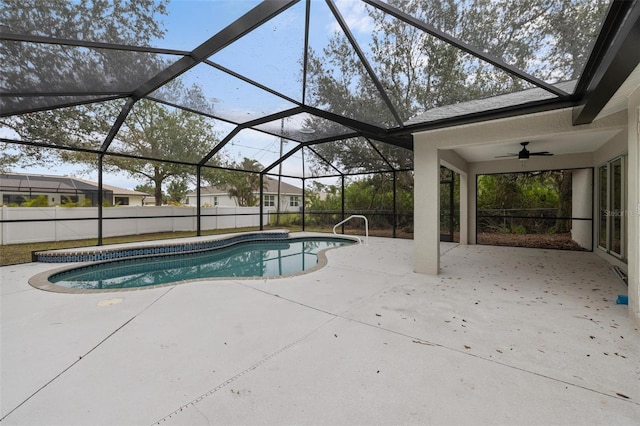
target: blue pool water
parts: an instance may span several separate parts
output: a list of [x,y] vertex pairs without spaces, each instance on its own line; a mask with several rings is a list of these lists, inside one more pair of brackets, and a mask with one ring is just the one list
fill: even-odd
[[283,241],[264,241],[244,242],[225,248],[198,253],[164,256],[156,256],[96,264],[78,268],[52,275],[48,281],[61,286],[80,289],[108,289],[140,287],[172,283],[180,281],[222,277],[270,277],[295,274],[313,267],[317,264],[317,253],[323,250],[352,244],[355,242],[343,239],[322,237],[322,238],[291,239]]

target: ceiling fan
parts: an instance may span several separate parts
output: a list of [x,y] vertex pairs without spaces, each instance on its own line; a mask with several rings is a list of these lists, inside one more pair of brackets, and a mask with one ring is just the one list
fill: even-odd
[[519,143],[523,146],[522,150],[517,153],[510,153],[507,155],[497,156],[494,158],[499,158],[516,157],[521,160],[527,160],[531,156],[550,156],[555,155],[547,151],[531,152],[527,150],[527,146],[530,142],[523,142]]

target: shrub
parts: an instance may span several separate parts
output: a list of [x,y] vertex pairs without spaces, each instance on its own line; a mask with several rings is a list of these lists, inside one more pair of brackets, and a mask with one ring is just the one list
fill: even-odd
[[49,205],[48,196],[46,195],[41,195],[39,196],[26,201],[21,204],[22,207],[48,207]]

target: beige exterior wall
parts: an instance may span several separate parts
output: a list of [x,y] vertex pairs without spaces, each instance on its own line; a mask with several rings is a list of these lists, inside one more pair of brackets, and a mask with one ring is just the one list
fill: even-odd
[[[226,194],[213,195],[211,194],[203,194],[201,197],[201,205],[212,206],[216,206],[214,198],[217,198],[218,206],[231,207],[236,207],[236,200]],[[297,196],[301,205],[302,202],[302,195],[282,194],[281,197],[281,212],[299,212],[301,207],[291,206],[290,203],[290,196]],[[197,206],[197,198],[194,194],[187,196],[187,205],[192,206]],[[265,193],[264,196],[270,195],[274,196],[277,202],[278,197],[274,194]],[[276,211],[276,206],[266,207],[272,211]]]
[[[573,223],[573,237],[579,244],[589,248],[613,264],[617,264],[628,271],[629,281],[629,314],[640,326],[640,149],[640,87],[628,99],[628,109],[597,120],[588,125],[572,126],[572,109],[566,109],[461,126],[414,134],[415,199],[414,236],[414,271],[434,275],[439,272],[439,166],[443,165],[461,174],[461,239],[461,243],[475,244],[476,177],[480,174],[491,173],[518,172],[523,170],[523,164],[518,160],[497,160],[469,163],[452,150],[464,146],[495,144],[511,144],[515,141],[545,139],[570,135],[578,142],[581,135],[591,136],[597,132],[608,137],[596,151],[547,157],[533,157],[524,164],[525,170],[568,169],[590,169],[576,172],[573,190],[580,193],[590,193],[590,198],[574,201],[573,209],[575,216],[595,217],[593,223]],[[602,164],[621,155],[627,155],[626,169],[627,173],[626,189],[627,207],[627,264],[594,247],[598,224],[597,178],[592,177],[592,170]]]
[[440,199],[439,195],[440,177],[440,165],[439,150],[433,145],[426,143],[414,143],[414,272],[436,275],[439,273],[439,251],[440,227],[439,223],[440,213]]
[[149,196],[133,195],[122,194],[124,195],[117,194],[114,194],[112,202],[113,205],[115,205],[115,201],[116,197],[126,197],[130,200],[128,206],[143,206],[143,200],[144,198],[149,199],[154,197]]
[[640,327],[640,88],[637,88],[629,98],[628,107],[628,161],[627,165],[628,175],[627,196],[629,213],[627,217],[628,234],[628,280],[629,314],[636,324]]

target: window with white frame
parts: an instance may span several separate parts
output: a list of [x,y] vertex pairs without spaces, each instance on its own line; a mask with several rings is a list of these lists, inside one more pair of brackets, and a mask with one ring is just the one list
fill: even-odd
[[264,199],[263,204],[264,207],[275,207],[275,195],[264,195]]
[[218,206],[219,204],[218,196],[213,196],[213,206]]
[[300,197],[298,196],[290,196],[290,207],[299,207],[300,205]]

